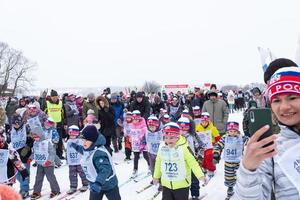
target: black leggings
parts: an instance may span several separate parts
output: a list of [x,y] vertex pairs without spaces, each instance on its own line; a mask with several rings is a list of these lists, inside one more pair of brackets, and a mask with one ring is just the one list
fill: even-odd
[[189,194],[189,187],[186,188],[182,188],[174,190],[164,187],[163,186],[162,196],[162,200],[188,200]]
[[[140,156],[140,152],[134,152],[134,170],[138,170],[138,163]],[[148,154],[146,151],[143,151],[143,156],[144,158],[147,162],[148,166],[150,166]]]

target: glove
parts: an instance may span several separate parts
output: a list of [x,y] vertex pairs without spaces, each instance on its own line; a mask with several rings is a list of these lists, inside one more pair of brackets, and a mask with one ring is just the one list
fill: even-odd
[[213,159],[213,162],[215,165],[219,163],[219,160],[215,159]]
[[27,164],[29,164],[33,161],[31,160],[33,159],[29,158],[28,157]]
[[76,149],[78,145],[75,143],[73,141],[70,145],[70,147],[74,148],[75,149]]
[[27,170],[28,169],[22,169],[24,170],[20,171],[20,173],[22,177],[23,181],[24,181],[24,180],[29,178],[29,174]]
[[26,146],[21,150],[21,156],[24,157],[27,155],[30,150],[30,147]]
[[46,160],[43,165],[43,167],[47,167],[51,166],[52,163],[50,162],[52,161]]
[[219,154],[215,152],[213,154],[213,162],[214,164],[218,164],[220,159]]
[[101,187],[98,183],[94,182],[95,183],[90,183],[90,189],[92,192],[99,193],[101,192]]

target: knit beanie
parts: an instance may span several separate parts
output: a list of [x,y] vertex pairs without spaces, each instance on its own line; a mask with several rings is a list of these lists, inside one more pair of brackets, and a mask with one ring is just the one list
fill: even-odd
[[97,139],[99,134],[97,128],[93,125],[87,125],[87,126],[83,128],[82,133],[82,138],[93,142],[96,142]]
[[279,95],[285,95],[290,94],[300,96],[300,68],[298,67],[286,67],[278,70],[273,74],[268,85],[267,92],[269,99],[271,103],[274,98]]

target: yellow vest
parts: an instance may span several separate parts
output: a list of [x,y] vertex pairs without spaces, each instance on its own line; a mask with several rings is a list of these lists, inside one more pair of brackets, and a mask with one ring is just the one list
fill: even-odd
[[62,121],[62,103],[63,102],[59,101],[59,104],[55,104],[51,103],[48,101],[47,102],[47,112],[48,116],[52,118],[54,121],[55,122],[57,123]]

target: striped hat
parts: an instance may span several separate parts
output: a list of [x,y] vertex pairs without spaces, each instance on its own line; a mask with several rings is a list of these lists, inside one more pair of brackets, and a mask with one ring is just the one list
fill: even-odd
[[147,120],[147,122],[148,126],[152,126],[159,127],[160,123],[159,125],[159,121],[157,117],[152,115],[153,116],[150,116]]
[[174,122],[170,122],[166,124],[163,129],[163,134],[166,135],[174,135],[179,136],[180,134],[180,129],[178,125],[179,124],[177,124]]
[[298,67],[286,67],[278,70],[273,74],[268,85],[267,91],[268,97],[271,103],[274,98],[279,95],[288,95],[286,94],[299,95],[300,97],[300,68]]

